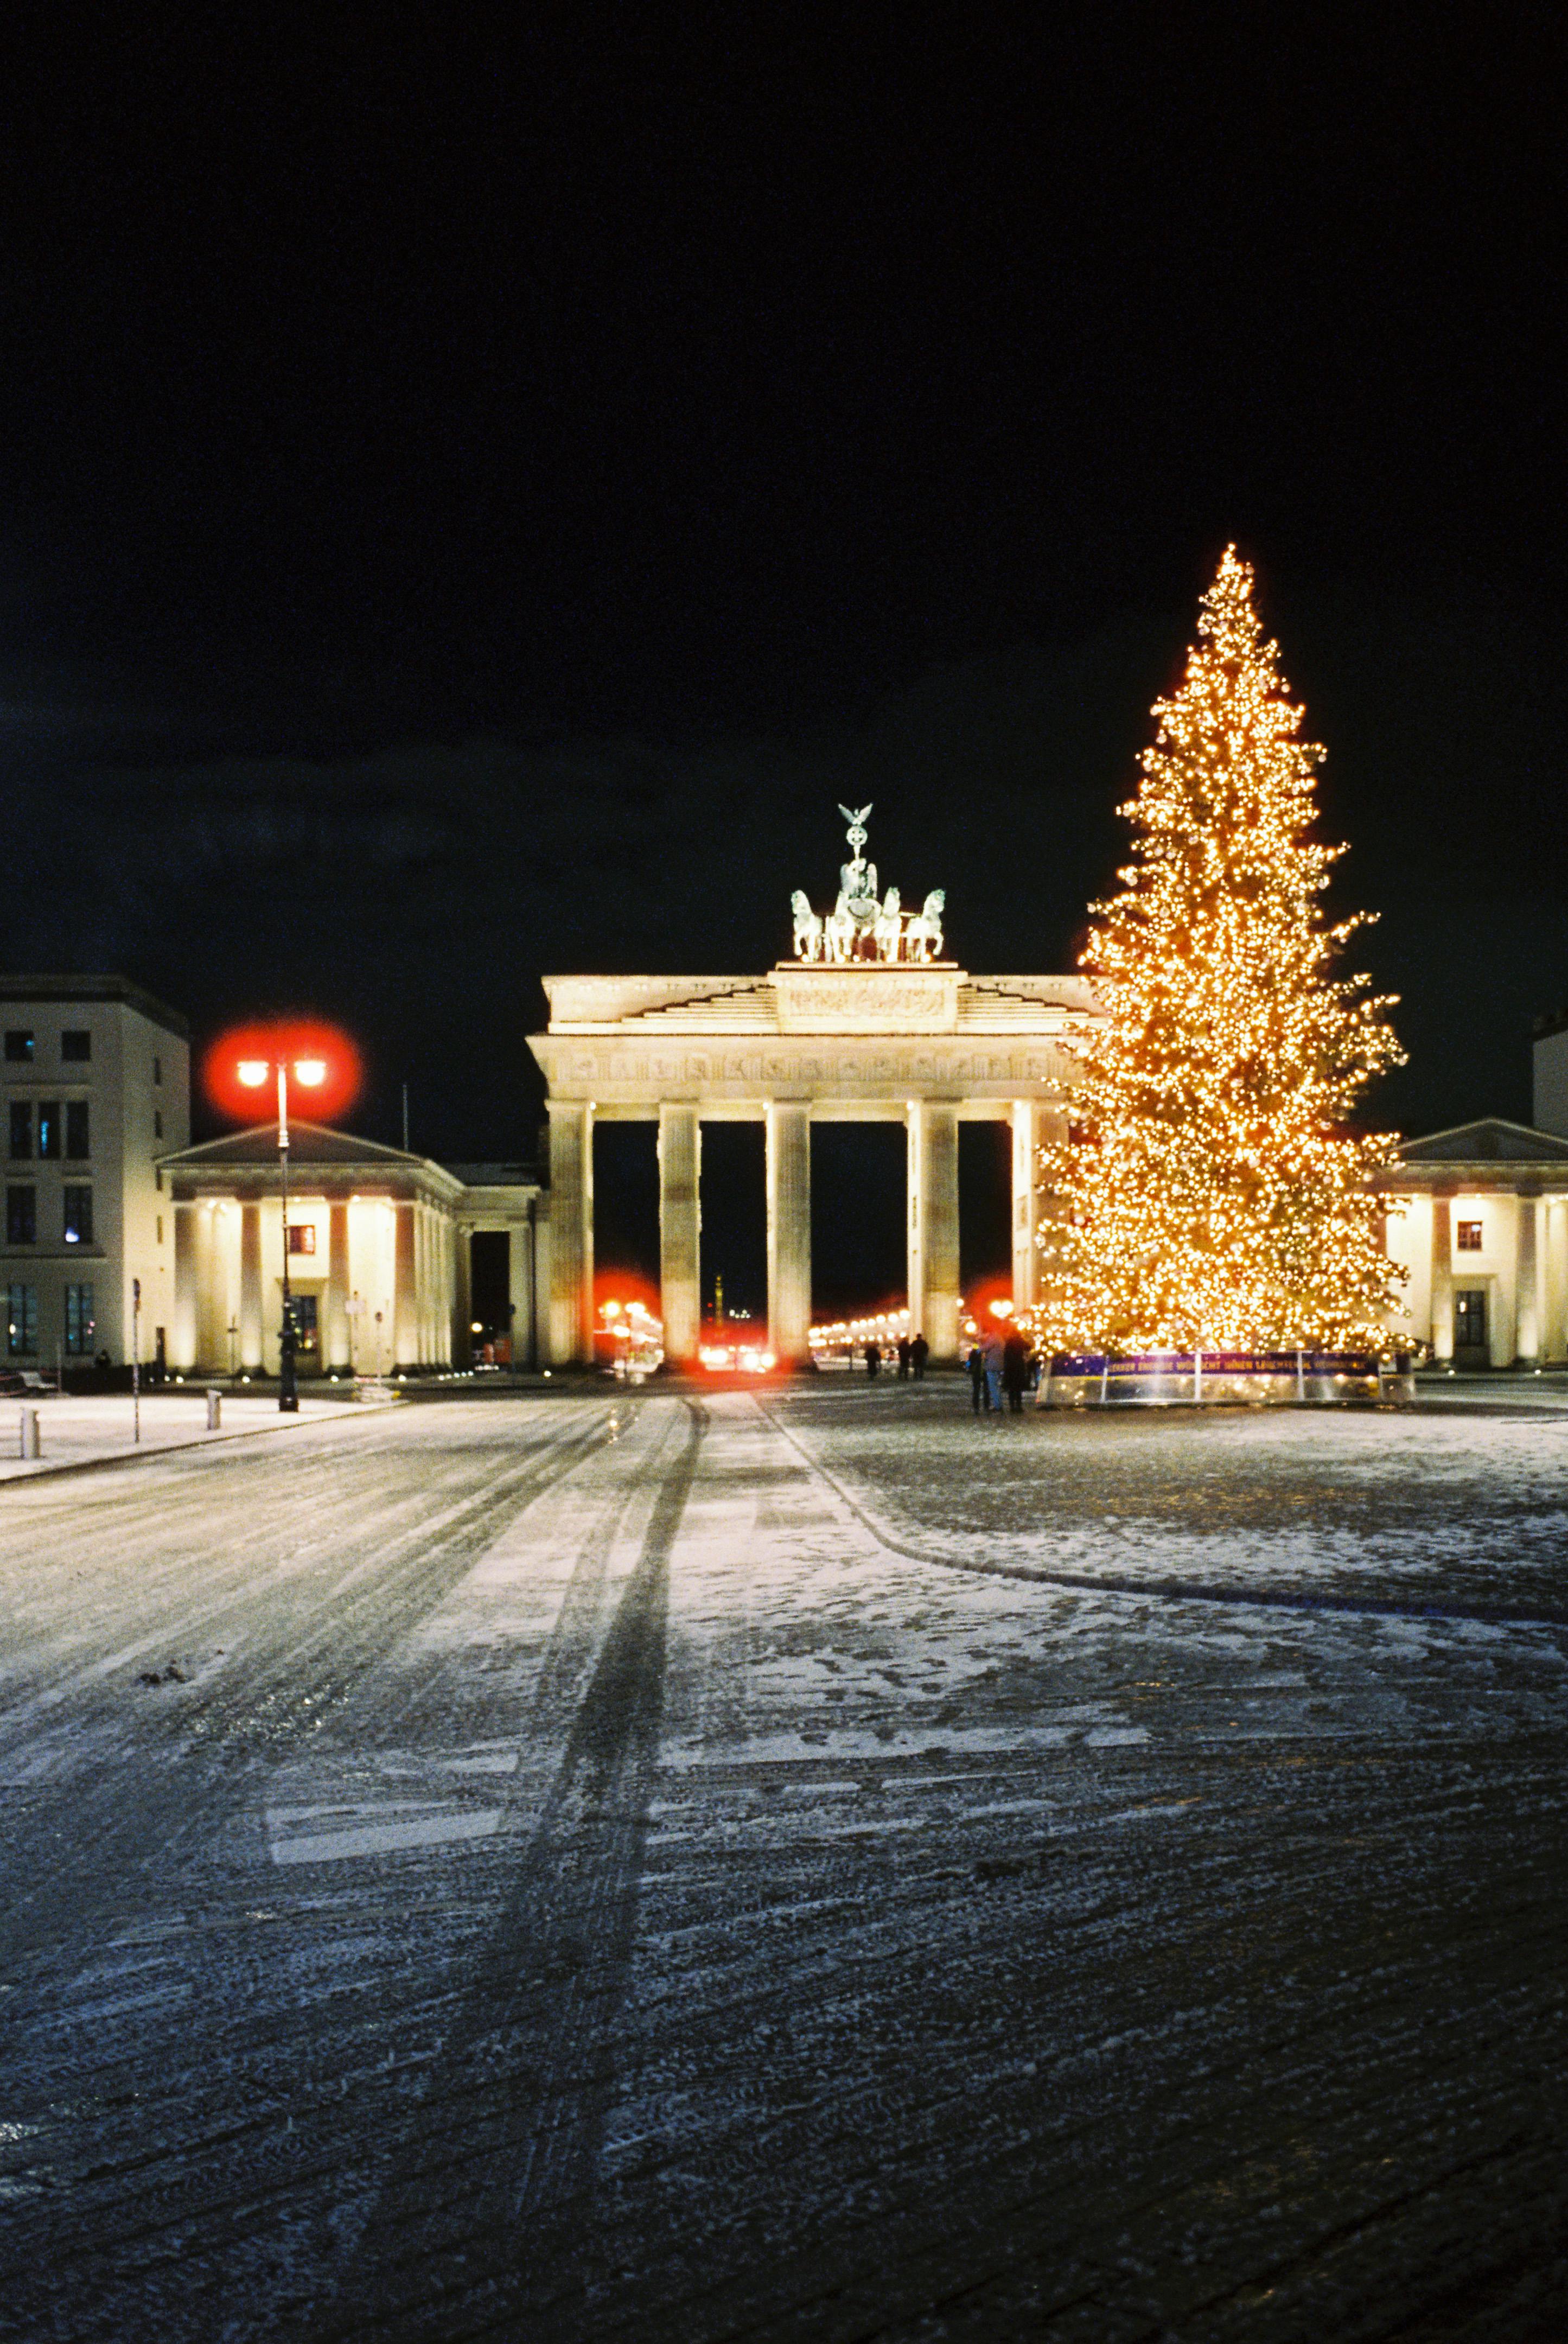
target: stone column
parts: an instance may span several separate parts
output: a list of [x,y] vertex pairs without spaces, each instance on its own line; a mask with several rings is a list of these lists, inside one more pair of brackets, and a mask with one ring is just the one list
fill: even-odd
[[805,1102],[769,1103],[765,1114],[769,1346],[782,1364],[803,1365],[810,1359],[811,1291],[811,1183],[810,1107]]
[[394,1206],[395,1218],[391,1349],[393,1368],[417,1366],[420,1357],[416,1255],[415,1207],[412,1202],[398,1201]]
[[1483,1218],[1489,1233],[1493,1223],[1497,1232],[1495,1246],[1498,1270],[1492,1279],[1489,1332],[1490,1364],[1496,1368],[1510,1368],[1517,1358],[1520,1249],[1520,1202],[1515,1195],[1486,1194]]
[[1014,1101],[1011,1111],[1013,1221],[1012,1226],[1012,1298],[1016,1308],[1027,1308],[1039,1299],[1039,1251],[1036,1234],[1041,1212],[1038,1187],[1039,1110],[1034,1101]]
[[245,1203],[240,1207],[240,1287],[238,1361],[241,1369],[253,1373],[262,1370],[265,1353],[262,1289],[262,1236],[260,1203]]
[[1435,1359],[1452,1363],[1454,1340],[1452,1267],[1452,1199],[1444,1196],[1434,1196],[1432,1202],[1431,1299],[1431,1339]]
[[189,1372],[198,1362],[198,1315],[201,1304],[198,1260],[200,1207],[184,1202],[174,1204],[175,1303],[169,1365],[177,1372]]
[[911,1333],[924,1333],[934,1360],[949,1363],[958,1356],[959,1283],[957,1111],[955,1104],[939,1101],[910,1102],[907,1109],[908,1293]]
[[1542,1347],[1542,1359],[1561,1359],[1564,1354],[1565,1278],[1564,1274],[1564,1208],[1561,1199],[1551,1199],[1544,1204],[1543,1223],[1543,1288]]
[[1521,1363],[1533,1368],[1543,1356],[1542,1251],[1540,1240],[1541,1200],[1531,1196],[1518,1198],[1516,1354]]
[[551,1188],[551,1276],[547,1341],[549,1360],[557,1365],[592,1361],[593,1258],[592,1197],[592,1106],[587,1102],[549,1101]]
[[534,1267],[531,1242],[531,1224],[513,1224],[509,1232],[509,1291],[513,1371],[530,1366],[530,1341]]
[[657,1147],[660,1178],[661,1302],[665,1358],[682,1366],[695,1360],[699,1348],[701,1318],[700,1221],[701,1133],[698,1110],[694,1106],[663,1105],[660,1107]]
[[349,1296],[349,1207],[347,1201],[329,1201],[328,1278],[325,1294],[325,1323],[321,1330],[322,1365],[329,1370],[345,1371],[351,1366],[349,1324],[345,1307]]
[[452,1366],[462,1369],[470,1364],[472,1353],[471,1229],[460,1220],[453,1225],[454,1264],[454,1290],[452,1314]]

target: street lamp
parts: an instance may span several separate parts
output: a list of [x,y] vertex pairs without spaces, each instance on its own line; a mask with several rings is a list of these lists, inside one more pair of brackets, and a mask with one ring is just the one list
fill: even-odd
[[290,1062],[297,1083],[307,1088],[318,1088],[325,1083],[329,1070],[325,1059],[304,1056],[297,1059],[244,1058],[234,1068],[238,1082],[248,1089],[259,1089],[275,1071],[277,1079],[278,1146],[281,1180],[282,1239],[282,1324],[280,1334],[279,1412],[298,1412],[298,1403],[295,1369],[297,1340],[289,1278],[288,1082]]

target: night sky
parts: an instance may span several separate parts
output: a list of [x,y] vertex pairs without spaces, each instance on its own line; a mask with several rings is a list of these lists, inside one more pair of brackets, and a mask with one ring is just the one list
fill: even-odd
[[946,886],[951,949],[974,970],[1065,969],[1118,853],[1115,809],[1226,540],[1256,560],[1289,675],[1326,744],[1325,825],[1351,842],[1340,895],[1383,914],[1365,949],[1412,1056],[1373,1107],[1410,1132],[1492,1111],[1528,1118],[1530,1019],[1568,998],[1561,679],[1568,579],[1563,398],[1563,36],[1556,10],[1380,12],[1354,35],[1324,11],[1038,11],[1018,36],[1000,12],[843,11],[820,40],[792,12],[572,10],[326,14],[20,12],[8,36],[0,247],[0,680],[6,965],[122,970],[189,1011],[197,1029],[294,1006],[351,1025],[371,1068],[359,1127],[396,1139],[400,1082],[410,1084],[415,1145],[461,1160],[528,1150],[540,1095],[521,1036],[542,1018],[542,970],[762,970],[787,947],[790,888],[832,895],[845,802],[875,801],[871,853],[908,899]]

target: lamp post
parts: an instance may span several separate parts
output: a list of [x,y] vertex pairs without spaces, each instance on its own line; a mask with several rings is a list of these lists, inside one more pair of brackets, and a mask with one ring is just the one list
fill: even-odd
[[[289,1060],[248,1059],[239,1061],[236,1070],[238,1081],[248,1088],[259,1088],[274,1071],[277,1078],[282,1224],[282,1323],[280,1332],[279,1412],[298,1412],[295,1364],[297,1343],[289,1276],[288,1081]],[[318,1087],[326,1081],[328,1070],[325,1061],[317,1057],[302,1057],[292,1062],[296,1080],[306,1088]]]

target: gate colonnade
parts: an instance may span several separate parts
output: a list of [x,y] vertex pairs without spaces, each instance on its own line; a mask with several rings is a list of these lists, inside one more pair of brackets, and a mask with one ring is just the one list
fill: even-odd
[[923,1331],[937,1360],[957,1356],[959,1311],[957,1123],[1004,1120],[1011,1126],[1013,1294],[1019,1305],[1037,1298],[1037,1149],[1060,1133],[1074,1064],[1063,1042],[1095,1009],[1087,982],[1070,976],[973,976],[951,964],[814,965],[791,963],[760,977],[548,977],[549,1030],[529,1039],[549,1085],[551,1257],[547,1340],[556,1363],[591,1359],[593,1330],[593,1129],[597,1121],[646,1121],[658,1126],[662,1306],[666,1355],[682,1363],[697,1355],[701,1305],[700,1165],[703,1120],[762,1120],[765,1129],[769,1343],[782,1361],[805,1359],[811,1316],[811,1126],[814,1120],[901,1120],[906,1128],[906,1240],[911,1332]]

